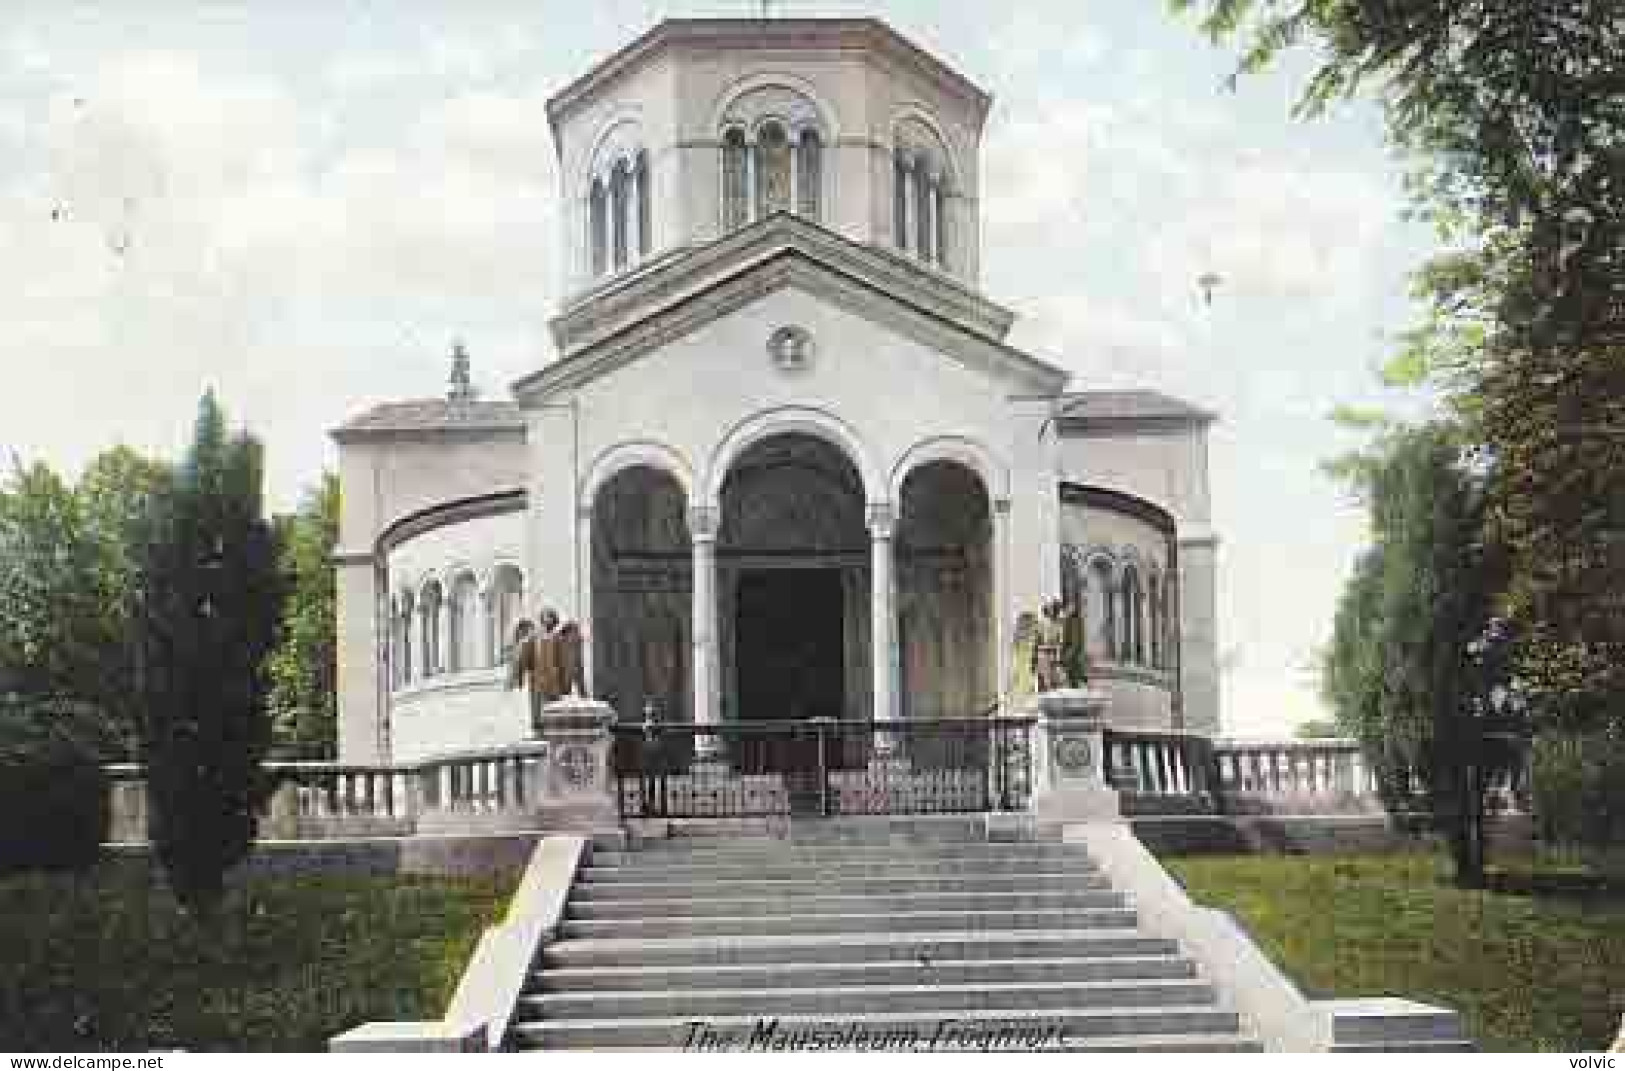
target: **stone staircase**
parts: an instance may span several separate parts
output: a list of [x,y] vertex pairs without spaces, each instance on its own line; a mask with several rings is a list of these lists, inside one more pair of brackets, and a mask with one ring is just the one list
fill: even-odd
[[1062,843],[989,841],[970,825],[855,839],[693,838],[658,841],[638,849],[596,845],[577,876],[558,938],[544,947],[510,1025],[508,1042],[517,1048],[584,1049],[912,1048],[951,1051],[1037,1047],[1100,1051],[1259,1051],[1177,943],[1139,929],[1134,908],[1109,884],[1081,847]]

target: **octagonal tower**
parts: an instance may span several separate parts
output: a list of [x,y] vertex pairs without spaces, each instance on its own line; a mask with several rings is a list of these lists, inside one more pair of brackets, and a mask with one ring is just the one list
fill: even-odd
[[876,19],[674,20],[663,22],[571,83],[547,103],[560,165],[567,306],[604,290],[643,267],[777,212],[791,212],[858,242],[892,250],[974,288],[979,271],[979,145],[991,101],[989,94]]

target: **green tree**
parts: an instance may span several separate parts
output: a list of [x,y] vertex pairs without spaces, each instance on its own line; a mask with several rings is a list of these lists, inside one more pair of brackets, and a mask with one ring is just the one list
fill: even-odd
[[208,911],[219,901],[226,871],[249,852],[265,788],[261,765],[270,741],[263,666],[275,634],[277,585],[272,537],[261,507],[262,457],[260,444],[245,433],[229,434],[223,412],[210,391],[200,403],[192,444],[156,512],[153,540],[143,566],[140,613],[142,698],[145,706],[144,737],[154,848],[178,897],[195,910]]
[[270,701],[276,747],[285,752],[305,758],[330,757],[336,753],[337,702],[336,697],[336,576],[331,558],[338,538],[339,484],[336,475],[327,472],[318,486],[307,494],[298,514],[286,525],[279,542],[279,565],[284,593],[279,642],[269,661]]
[[1349,727],[1362,743],[1392,813],[1405,813],[1419,790],[1426,792],[1427,813],[1452,850],[1458,884],[1482,886],[1484,859],[1484,793],[1491,774],[1511,761],[1506,740],[1516,725],[1509,703],[1508,634],[1495,613],[1500,569],[1493,548],[1484,542],[1485,475],[1464,454],[1456,428],[1434,424],[1388,431],[1369,455],[1357,487],[1370,512],[1374,546],[1361,559],[1340,601],[1324,669],[1324,689],[1341,725]]
[[1617,0],[1484,0],[1472,3],[1397,3],[1392,0],[1172,0],[1175,10],[1199,12],[1202,26],[1215,40],[1242,40],[1238,75],[1259,71],[1296,44],[1316,46],[1319,65],[1303,90],[1298,113],[1317,116],[1338,100],[1369,87],[1384,109],[1389,140],[1406,155],[1414,212],[1435,225],[1446,246],[1414,279],[1426,312],[1386,370],[1394,383],[1432,382],[1492,461],[1486,515],[1509,556],[1508,602],[1516,625],[1518,673],[1548,730],[1625,732],[1625,470],[1625,120],[1625,24]]
[[1306,740],[1329,739],[1337,738],[1343,735],[1341,729],[1334,721],[1323,719],[1311,719],[1299,723],[1293,732],[1296,738]]
[[85,670],[114,640],[101,606],[97,556],[80,502],[71,488],[47,466],[37,463],[26,468],[18,467],[0,493],[0,622],[0,690],[43,701],[86,699]]
[[139,602],[141,562],[152,539],[156,504],[168,489],[172,475],[170,466],[122,445],[103,451],[83,470],[75,490],[96,566],[96,591],[105,638],[102,648],[74,673],[83,684],[83,696],[100,708],[128,752],[139,738],[141,714],[136,673],[138,651],[136,614]]

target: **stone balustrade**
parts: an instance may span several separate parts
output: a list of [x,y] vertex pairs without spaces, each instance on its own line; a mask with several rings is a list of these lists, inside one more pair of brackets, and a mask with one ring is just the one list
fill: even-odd
[[[365,765],[315,761],[265,763],[265,771],[275,784],[260,817],[259,836],[263,839],[310,839],[403,835],[419,832],[493,832],[528,828],[541,795],[542,768],[548,752],[546,743],[535,742],[494,749],[443,755],[413,763]],[[147,840],[148,807],[144,768],[137,764],[117,764],[107,768],[112,784],[110,841],[136,844]]]

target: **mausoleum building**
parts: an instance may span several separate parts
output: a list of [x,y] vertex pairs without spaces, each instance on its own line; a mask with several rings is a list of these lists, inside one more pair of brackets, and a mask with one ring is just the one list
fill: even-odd
[[1086,354],[1030,355],[1006,341],[1016,315],[979,289],[982,134],[992,100],[982,88],[880,22],[866,19],[667,20],[564,87],[547,105],[561,179],[566,290],[535,368],[496,399],[476,396],[466,353],[457,350],[446,397],[379,404],[337,428],[343,501],[338,555],[341,760],[396,761],[515,742],[531,733],[525,698],[504,686],[516,628],[548,606],[582,626],[586,685],[624,718],[710,725],[732,721],[933,719],[1011,712],[1017,620],[1059,597],[1081,608],[1090,680],[1108,692],[1114,726],[1217,736],[1220,717],[1215,625],[1216,536],[1211,525],[1206,444],[1213,414],[1150,390],[1093,390],[1066,370]]

